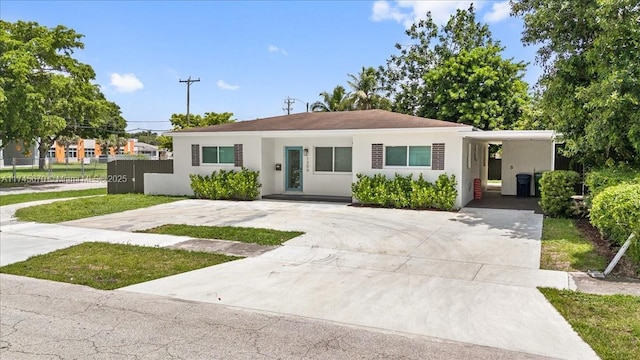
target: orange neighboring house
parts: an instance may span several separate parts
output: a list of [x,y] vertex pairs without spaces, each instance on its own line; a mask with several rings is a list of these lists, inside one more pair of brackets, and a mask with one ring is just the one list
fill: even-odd
[[[53,159],[54,157],[56,163],[64,163],[67,158],[69,162],[79,162],[86,158],[96,159],[102,154],[102,150],[95,139],[79,139],[77,144],[69,145],[67,150],[69,154],[65,154],[65,148],[56,141],[49,151],[49,157]],[[135,154],[134,140],[130,139],[121,149],[121,154]],[[108,155],[116,155],[116,151],[115,147],[110,147]]]

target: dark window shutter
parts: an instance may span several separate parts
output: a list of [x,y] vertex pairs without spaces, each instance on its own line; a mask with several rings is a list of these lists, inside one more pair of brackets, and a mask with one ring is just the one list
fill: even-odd
[[199,144],[192,144],[191,147],[192,162],[192,166],[200,166],[200,148]]
[[239,167],[243,167],[243,144],[234,144],[234,151],[235,155],[234,160],[234,166]]
[[371,165],[372,169],[382,169],[383,167],[383,144],[372,144],[371,157]]
[[445,170],[445,143],[433,143],[432,146],[432,170]]

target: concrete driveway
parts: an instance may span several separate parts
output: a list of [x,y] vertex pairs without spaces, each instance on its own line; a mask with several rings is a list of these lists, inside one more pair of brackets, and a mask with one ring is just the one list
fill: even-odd
[[166,223],[201,225],[234,225],[305,231],[303,235],[266,254],[128,287],[122,290],[221,304],[274,313],[296,315],[408,334],[421,335],[558,358],[585,359],[597,357],[538,291],[535,286],[570,287],[567,273],[539,270],[540,238],[542,217],[530,211],[479,209],[464,209],[458,213],[362,208],[336,204],[280,202],[273,201],[237,202],[187,200],[123,213],[69,222],[63,225],[127,231],[147,228]]

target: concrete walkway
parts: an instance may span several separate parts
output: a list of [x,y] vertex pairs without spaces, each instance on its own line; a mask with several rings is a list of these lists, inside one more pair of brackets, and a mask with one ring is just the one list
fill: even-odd
[[5,235],[36,239],[54,239],[47,244],[60,242],[103,241],[162,246],[169,246],[186,240],[182,237],[122,232],[153,227],[165,223],[248,226],[304,231],[305,235],[289,241],[283,246],[262,255],[128,287],[120,290],[214,303],[278,314],[288,314],[383,330],[438,338],[525,353],[567,359],[588,359],[597,357],[539,292],[535,286],[570,287],[568,273],[539,270],[541,216],[529,211],[466,209],[458,213],[361,208],[332,204],[279,202],[275,201],[237,202],[186,200],[153,207],[65,223],[60,225],[14,224],[2,227],[2,253],[5,257]]
[[0,187],[0,196],[14,194],[24,194],[42,192],[48,192],[72,190],[80,190],[98,188],[107,188],[107,182],[103,180],[86,179],[84,182],[57,182],[15,187]]

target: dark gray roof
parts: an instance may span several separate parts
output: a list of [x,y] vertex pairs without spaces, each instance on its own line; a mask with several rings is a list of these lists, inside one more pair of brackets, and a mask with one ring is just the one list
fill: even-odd
[[321,112],[298,113],[254,120],[237,122],[211,126],[178,130],[173,132],[228,132],[261,131],[318,130],[378,129],[413,128],[469,127],[467,125],[444,121],[424,118],[381,110],[363,110],[359,111]]

